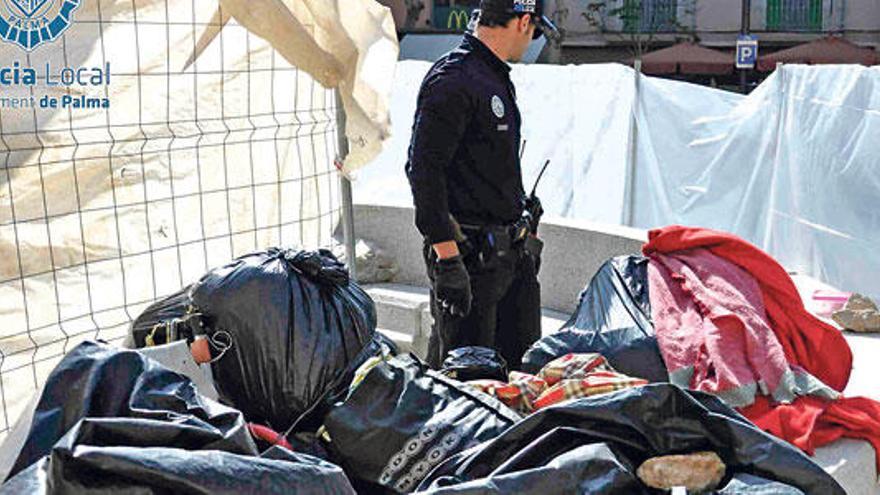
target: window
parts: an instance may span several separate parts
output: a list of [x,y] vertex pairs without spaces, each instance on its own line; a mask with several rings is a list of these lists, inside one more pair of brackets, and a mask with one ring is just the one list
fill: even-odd
[[629,32],[669,32],[677,30],[677,0],[624,0],[620,13],[624,31]]
[[823,23],[823,0],[767,0],[767,14],[766,29],[773,31],[821,31]]

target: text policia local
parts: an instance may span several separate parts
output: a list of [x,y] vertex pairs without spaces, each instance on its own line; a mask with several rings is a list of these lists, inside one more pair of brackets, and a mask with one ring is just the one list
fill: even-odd
[[[36,87],[47,88],[60,87],[64,88],[79,87],[83,88],[109,86],[111,77],[110,63],[105,63],[103,67],[65,67],[55,70],[49,63],[37,68],[22,65],[18,60],[10,66],[0,66],[0,87]],[[78,108],[89,109],[110,107],[110,100],[106,96],[91,97],[84,94],[73,95],[69,93],[59,97],[48,94],[19,97],[4,94],[0,99],[0,108]]]
[[48,63],[39,70],[35,68],[23,66],[16,60],[13,65],[0,68],[0,85],[5,86],[35,86],[40,81],[45,81],[45,86],[101,86],[110,84],[110,62],[106,63],[103,67],[64,67],[56,71]]

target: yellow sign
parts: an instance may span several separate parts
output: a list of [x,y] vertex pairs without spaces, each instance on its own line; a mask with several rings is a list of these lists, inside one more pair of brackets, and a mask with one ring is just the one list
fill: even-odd
[[455,21],[455,30],[463,30],[467,27],[469,20],[469,13],[464,10],[451,10],[448,16],[447,21],[447,28],[450,29],[453,27],[453,21]]

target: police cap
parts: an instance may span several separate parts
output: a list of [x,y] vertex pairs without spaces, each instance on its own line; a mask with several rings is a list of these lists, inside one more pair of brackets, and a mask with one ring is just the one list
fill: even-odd
[[543,34],[549,39],[559,39],[559,33],[552,21],[544,15],[544,0],[481,0],[479,10],[489,15],[495,14],[502,15],[518,15],[529,14],[536,25],[536,27],[533,37],[535,40]]

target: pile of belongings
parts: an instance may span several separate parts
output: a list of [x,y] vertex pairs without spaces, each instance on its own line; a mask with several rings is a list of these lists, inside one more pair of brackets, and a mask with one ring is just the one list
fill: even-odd
[[755,428],[717,398],[668,384],[652,384],[555,404],[524,418],[493,398],[430,369],[414,357],[382,355],[367,361],[344,399],[325,419],[330,448],[323,458],[299,452],[282,443],[262,449],[252,436],[242,412],[201,396],[190,380],[137,352],[85,342],[72,350],[49,376],[12,472],[0,489],[1,494],[38,493],[262,493],[349,494],[359,493],[552,494],[590,493],[648,494],[665,483],[707,483],[719,493],[844,494],[832,478],[791,446]]
[[759,427],[813,455],[815,449],[843,437],[865,439],[880,453],[880,403],[866,398],[841,396],[852,368],[852,354],[840,331],[807,312],[790,277],[773,258],[738,237],[706,229],[673,226],[651,231],[642,256],[624,256],[607,261],[582,293],[577,311],[559,332],[541,338],[523,357],[524,368],[532,371],[569,352],[599,352],[616,370],[654,382],[668,382],[715,395],[737,409]]
[[[141,347],[182,338],[194,345],[205,341],[221,404],[201,396],[189,379],[136,352],[85,342],[70,352],[48,378],[12,472],[0,493],[73,493],[99,491],[125,493],[250,493],[271,491],[305,493],[560,494],[650,494],[676,486],[717,493],[844,494],[841,485],[790,443],[788,418],[815,412],[816,419],[798,447],[804,448],[848,434],[857,419],[872,428],[873,402],[857,418],[851,413],[858,400],[838,396],[848,376],[847,350],[832,334],[792,308],[788,287],[770,265],[750,278],[739,275],[724,288],[743,293],[743,280],[754,282],[733,307],[728,299],[707,301],[720,277],[687,269],[695,254],[687,241],[711,236],[708,251],[724,259],[724,242],[743,243],[709,231],[654,231],[644,257],[623,257],[605,264],[582,295],[579,310],[560,332],[541,339],[524,355],[523,370],[509,370],[494,350],[474,348],[454,350],[443,371],[435,371],[413,355],[396,355],[393,345],[376,333],[375,305],[330,253],[273,249],[253,253],[207,273],[199,282],[152,306],[133,324],[132,341]],[[767,343],[775,335],[779,345],[762,348],[761,362],[707,345],[707,336],[722,342],[727,325],[738,325],[738,341]],[[671,323],[676,316],[695,330],[684,333]],[[746,417],[724,401],[736,400]]]
[[[525,415],[459,381],[433,370],[413,356],[371,358],[357,373],[348,396],[327,415],[324,432],[332,461],[342,466],[358,493],[519,494],[650,494],[658,479],[650,469],[668,455],[694,453],[698,462],[710,451],[724,462],[711,464],[710,477],[719,493],[842,494],[843,490],[827,473],[790,445],[763,432],[715,397],[669,384],[644,384],[612,392],[559,402]],[[592,364],[600,367],[604,361],[593,356],[573,355],[553,369],[560,377],[567,361],[582,372]],[[723,477],[716,471],[723,464]]]

